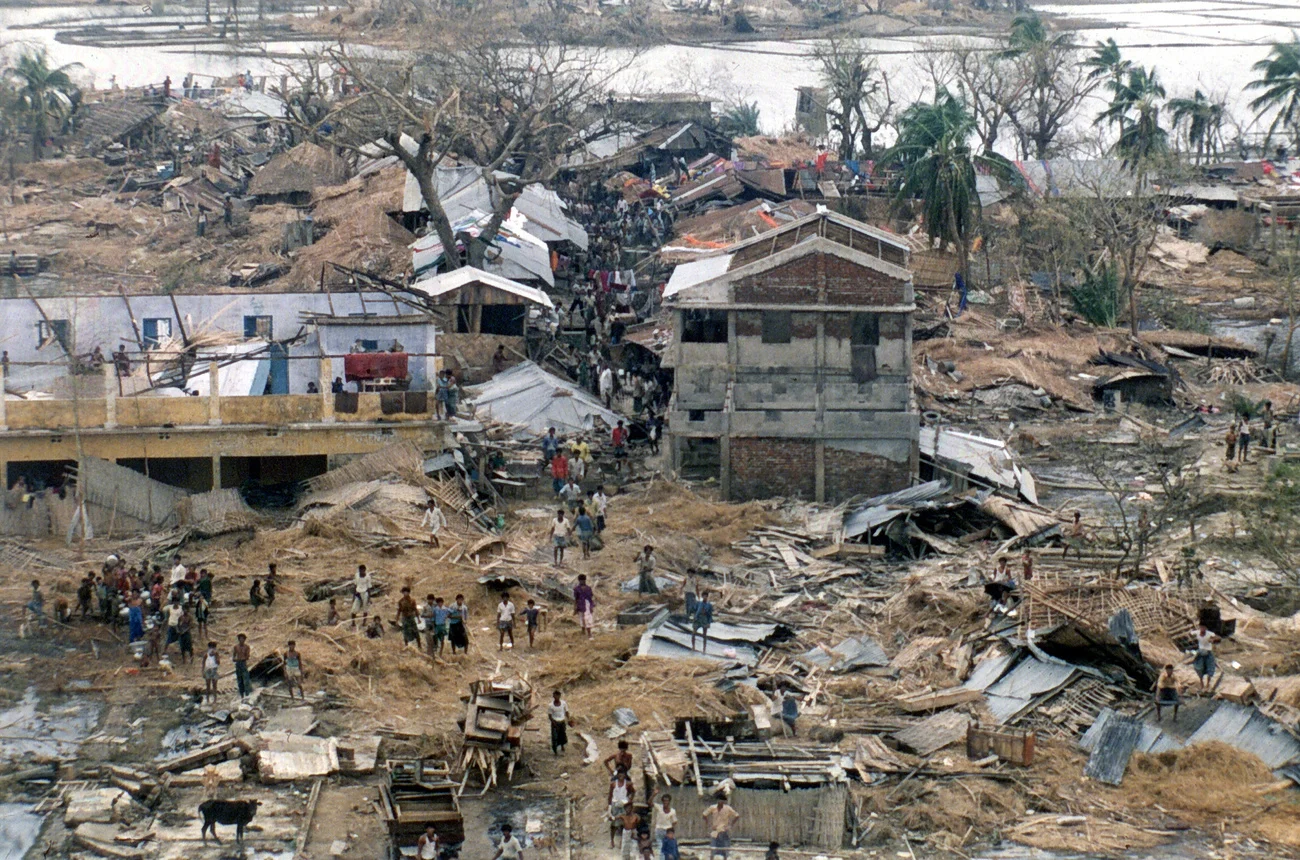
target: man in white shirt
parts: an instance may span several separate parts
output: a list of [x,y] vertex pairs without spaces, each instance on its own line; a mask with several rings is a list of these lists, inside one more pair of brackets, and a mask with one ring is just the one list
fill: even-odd
[[582,501],[582,492],[581,488],[571,473],[569,480],[562,489],[560,493],[561,498],[565,501],[570,511],[576,510]]
[[548,706],[547,711],[550,723],[550,737],[553,754],[558,756],[567,746],[567,727],[568,713],[567,702],[562,699],[560,691],[555,689],[552,702]]
[[176,558],[176,562],[170,573],[170,580],[169,585],[173,588],[179,583],[184,581],[188,571],[186,567],[182,562],[179,554]]
[[612,370],[609,365],[605,365],[602,369],[599,376],[599,392],[606,408],[611,408],[611,403],[613,392],[614,382],[614,378]]
[[563,508],[557,510],[556,517],[551,521],[550,532],[553,544],[553,561],[555,567],[563,567],[564,551],[568,543],[568,537],[572,527],[565,517],[565,512]]
[[1193,659],[1193,666],[1200,680],[1202,694],[1208,694],[1217,669],[1216,659],[1212,647],[1221,639],[1209,630],[1203,622],[1199,627],[1197,635],[1197,650]]
[[596,488],[591,497],[595,505],[595,525],[596,533],[599,534],[604,531],[606,524],[606,511],[608,503],[608,497],[605,493],[602,484]]
[[499,650],[504,650],[505,639],[509,637],[512,650],[514,646],[513,629],[513,621],[516,611],[516,607],[506,594],[503,595],[497,609],[499,637]]
[[370,600],[370,593],[372,586],[372,579],[364,564],[358,566],[357,572],[354,577],[354,586],[351,611],[351,628],[356,629],[356,619],[358,614],[362,614],[363,630],[368,620],[368,608]]
[[432,823],[426,827],[425,833],[420,836],[417,842],[417,857],[421,860],[437,860],[438,854],[438,838]]
[[657,797],[659,802],[653,802],[657,798],[652,797],[651,813],[652,828],[654,843],[658,850],[662,852],[662,843],[667,831],[674,828],[678,820],[678,813],[671,805],[671,796],[665,793]]
[[492,860],[519,860],[523,855],[523,847],[517,838],[513,836],[512,827],[508,824],[502,826],[502,839]]
[[446,517],[434,499],[429,498],[422,522],[422,526],[428,529],[430,547],[440,547],[438,536],[443,527],[447,524]]

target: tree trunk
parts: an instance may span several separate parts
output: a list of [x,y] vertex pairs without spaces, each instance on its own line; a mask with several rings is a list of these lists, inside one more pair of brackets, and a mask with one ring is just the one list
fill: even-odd
[[1130,320],[1130,329],[1132,337],[1137,338],[1139,333],[1139,324],[1137,294],[1137,280],[1127,275],[1125,279],[1128,283]]
[[445,269],[449,271],[461,267],[461,261],[456,249],[456,240],[448,217],[438,196],[435,182],[436,166],[428,157],[431,143],[427,135],[421,142],[415,154],[411,153],[402,145],[400,132],[389,132],[384,139],[390,149],[416,178],[424,204],[428,210],[431,224],[443,245]]

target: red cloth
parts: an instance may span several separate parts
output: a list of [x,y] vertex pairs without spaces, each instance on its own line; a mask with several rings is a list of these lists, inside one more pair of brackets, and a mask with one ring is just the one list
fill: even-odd
[[556,479],[566,479],[569,474],[569,464],[567,459],[563,454],[559,454],[552,459],[551,466],[552,477]]
[[612,433],[612,441],[615,447],[620,447],[626,444],[628,432],[625,428],[615,427]]
[[403,352],[399,353],[387,352],[349,354],[345,356],[345,379],[349,381],[385,378],[408,378],[408,354]]

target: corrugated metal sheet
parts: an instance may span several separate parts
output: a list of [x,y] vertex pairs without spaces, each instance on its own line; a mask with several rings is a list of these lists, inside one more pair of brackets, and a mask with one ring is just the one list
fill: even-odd
[[983,691],[998,681],[1015,663],[1019,658],[1018,654],[1013,653],[983,660],[975,666],[970,676],[963,686],[969,689]]
[[1142,722],[1135,718],[1112,714],[1098,734],[1095,747],[1084,769],[1084,775],[1110,785],[1119,785],[1127,768],[1127,764],[1139,742],[1142,732]]
[[1259,757],[1271,769],[1276,769],[1300,759],[1300,741],[1287,732],[1280,724],[1265,716],[1253,707],[1247,707],[1224,701],[1216,711],[1187,741],[1188,745],[1217,740]]
[[696,286],[726,273],[731,262],[733,254],[724,254],[678,265],[674,270],[663,292],[663,299],[667,299],[686,289]]
[[[1157,727],[1143,722],[1140,736],[1134,751],[1145,753],[1157,753],[1181,749],[1183,744]],[[1104,708],[1098,715],[1097,719],[1080,740],[1079,745],[1081,749],[1091,752],[1095,747],[1109,720],[1117,715],[1113,708]]]
[[791,635],[790,628],[771,623],[733,623],[716,621],[709,627],[708,648],[704,651],[702,636],[696,635],[693,650],[689,624],[683,616],[665,616],[652,623],[642,635],[638,648],[638,655],[674,658],[692,657],[739,662],[751,667],[758,662],[758,650],[755,645]]
[[435,298],[461,289],[469,284],[480,283],[525,299],[548,308],[554,308],[553,300],[543,291],[517,282],[493,273],[470,266],[464,266],[447,272],[430,274],[417,279],[409,288],[414,292],[419,293]]
[[514,208],[528,219],[528,231],[544,241],[569,241],[582,250],[588,249],[588,237],[585,229],[565,212],[565,205],[557,193],[537,183],[527,186],[514,203]]
[[637,652],[638,656],[650,656],[670,658],[687,658],[708,659],[729,662],[738,662],[751,667],[758,663],[758,651],[753,647],[742,643],[723,641],[714,638],[711,627],[706,649],[701,636],[696,637],[692,648],[691,635],[671,624],[664,624],[647,629],[642,635]]
[[878,643],[868,637],[864,636],[857,638],[850,638],[829,649],[819,646],[813,648],[801,655],[801,659],[818,667],[839,673],[852,671],[859,668],[870,666],[888,666],[890,660]]
[[933,480],[902,490],[869,499],[857,510],[845,516],[843,525],[845,538],[857,537],[901,514],[904,509],[914,507],[941,497],[949,490],[949,483],[943,480]]
[[988,707],[998,724],[1003,724],[1019,716],[1031,707],[1039,698],[1060,690],[1074,680],[1079,671],[1078,667],[1066,663],[1045,662],[1031,656],[1023,659],[1009,672],[985,690]]
[[1029,502],[1037,504],[1036,487],[1029,471],[1021,468],[1007,446],[1001,441],[938,426],[922,428],[919,439],[919,453],[926,458],[949,460],[969,467],[971,477],[987,484],[1017,492]]
[[598,417],[610,427],[614,427],[621,416],[605,407],[595,396],[575,384],[548,373],[530,360],[514,366],[471,389],[476,410],[483,410],[482,415],[506,422],[524,425],[529,433],[541,435],[554,426],[560,434],[591,430],[594,426],[594,419]]

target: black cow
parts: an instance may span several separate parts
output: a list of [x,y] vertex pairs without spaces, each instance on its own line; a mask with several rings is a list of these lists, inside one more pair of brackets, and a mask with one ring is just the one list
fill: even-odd
[[201,836],[205,844],[207,831],[211,830],[214,840],[219,843],[215,830],[216,824],[236,825],[236,842],[242,842],[244,831],[255,815],[260,802],[256,800],[231,801],[227,800],[208,800],[199,805],[198,812],[203,818]]

